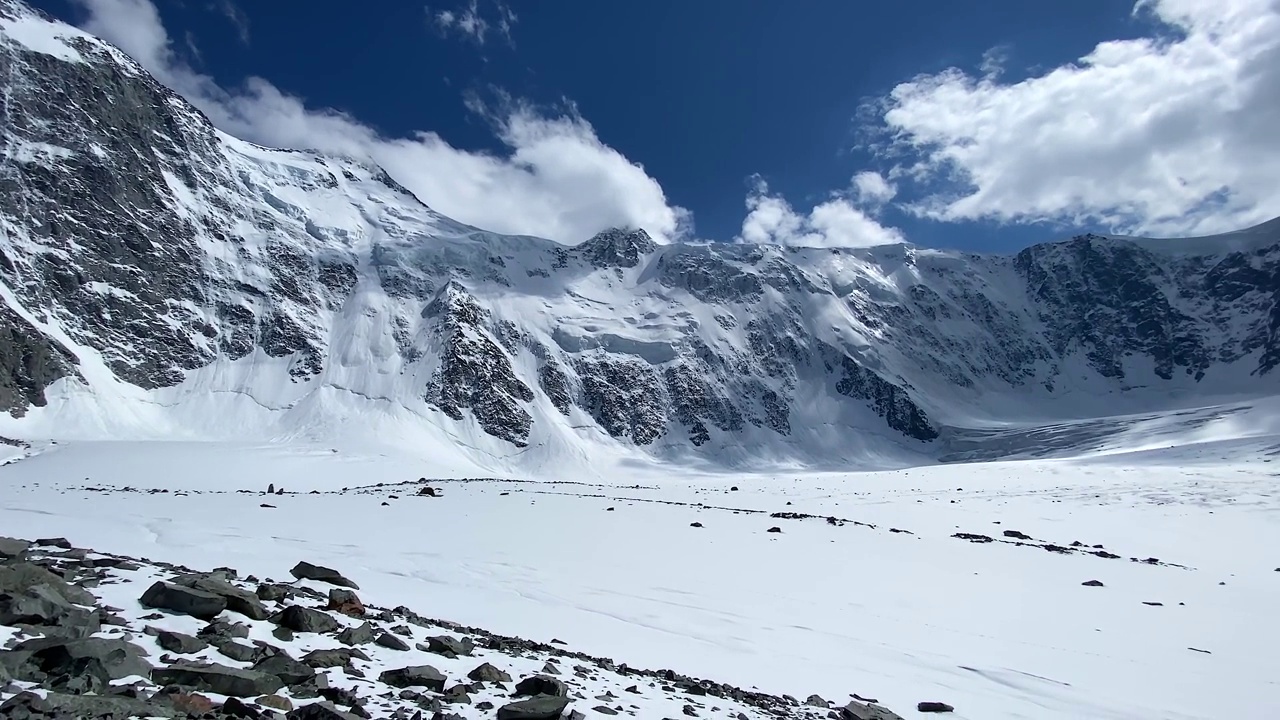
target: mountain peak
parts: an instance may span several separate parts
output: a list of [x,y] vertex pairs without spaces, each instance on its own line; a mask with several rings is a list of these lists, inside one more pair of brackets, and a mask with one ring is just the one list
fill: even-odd
[[654,252],[657,248],[657,244],[645,230],[638,228],[634,229],[615,227],[601,231],[577,248],[594,266],[601,268],[610,267],[634,267],[638,265],[642,256]]

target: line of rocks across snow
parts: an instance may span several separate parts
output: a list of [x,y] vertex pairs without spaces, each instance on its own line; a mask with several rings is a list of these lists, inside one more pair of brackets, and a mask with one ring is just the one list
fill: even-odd
[[[34,541],[0,538],[0,717],[18,720],[145,717],[328,720],[359,718],[528,720],[620,716],[647,718],[688,717],[901,720],[900,715],[857,695],[841,708],[815,695],[803,702],[681,675],[670,670],[643,670],[569,650],[557,642],[541,643],[423,617],[403,606],[389,609],[368,604],[358,595],[359,585],[334,569],[298,562],[288,583],[244,577],[228,567],[200,573],[181,566],[77,548],[61,537]],[[944,703],[923,702],[919,712],[950,712]]]

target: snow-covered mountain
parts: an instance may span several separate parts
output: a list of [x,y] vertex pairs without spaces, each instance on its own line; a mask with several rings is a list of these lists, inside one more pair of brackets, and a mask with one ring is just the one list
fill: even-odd
[[442,465],[552,472],[607,451],[614,457],[731,466],[771,463],[870,464],[946,456],[975,431],[1201,406],[1276,394],[1280,346],[1280,220],[1226,236],[1174,241],[1088,236],[1032,247],[1011,257],[974,255],[900,245],[863,250],[734,245],[656,245],[643,230],[611,229],[573,248],[535,237],[497,235],[434,213],[381,169],[355,159],[263,148],[226,135],[117,48],[11,0],[0,0],[0,154],[0,404],[8,412],[0,431],[23,438],[370,438],[420,447]]

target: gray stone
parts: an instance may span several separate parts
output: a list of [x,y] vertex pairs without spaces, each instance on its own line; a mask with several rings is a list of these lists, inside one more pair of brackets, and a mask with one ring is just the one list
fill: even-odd
[[350,666],[353,658],[366,661],[370,660],[368,655],[356,648],[338,648],[336,649],[325,649],[315,650],[302,657],[301,661],[314,668],[341,667]]
[[325,633],[337,630],[342,626],[335,618],[325,612],[297,605],[290,605],[272,619],[272,621],[295,632]]
[[440,671],[430,665],[419,665],[384,671],[379,676],[379,681],[397,688],[416,687],[426,687],[437,692],[443,692],[447,679]]
[[173,579],[175,584],[200,590],[223,597],[226,601],[226,609],[243,615],[254,620],[264,620],[270,617],[260,598],[254,593],[236,586],[214,574],[193,574]]
[[285,685],[277,676],[254,670],[242,670],[212,663],[202,663],[181,661],[167,667],[155,669],[152,673],[152,680],[161,685],[175,685],[200,691],[238,697],[252,697],[276,693]]
[[145,607],[165,610],[206,620],[210,620],[227,608],[227,600],[223,597],[206,591],[168,583],[158,580],[140,598],[141,604]]
[[918,712],[925,713],[949,713],[954,712],[954,707],[946,703],[933,701],[923,701],[918,703],[917,708]]
[[161,630],[156,640],[162,649],[179,654],[191,654],[199,652],[207,648],[209,644],[200,638],[179,632]]
[[474,681],[481,681],[493,683],[508,683],[512,681],[512,677],[506,672],[487,662],[475,668],[468,674],[468,678]]
[[840,709],[840,720],[904,720],[901,716],[879,705],[852,700],[847,705]]
[[456,638],[449,636],[434,636],[426,638],[429,652],[449,656],[470,656],[474,649],[474,642],[469,638]]
[[394,635],[384,632],[375,641],[376,644],[389,649],[401,651],[407,651],[410,649],[408,644]]
[[293,659],[283,654],[277,654],[259,661],[253,666],[254,670],[271,674],[279,678],[287,685],[296,685],[310,680],[316,676],[316,670],[308,665]]
[[293,594],[292,588],[286,585],[267,583],[263,583],[258,586],[255,593],[260,600],[267,602],[283,601]]
[[370,622],[365,622],[359,626],[346,628],[338,634],[337,639],[342,643],[349,646],[361,645],[372,643],[377,637],[374,626]]
[[258,649],[248,644],[228,639],[225,639],[215,644],[219,653],[233,660],[241,662],[252,662],[259,653]]
[[27,691],[16,695],[0,705],[0,717],[17,719],[26,718],[85,719],[89,718],[174,717],[178,714],[176,710],[159,703],[151,703],[142,700],[118,696],[72,695],[50,692],[43,698],[33,692]]
[[548,696],[564,697],[568,695],[567,686],[561,680],[543,675],[535,675],[522,680],[516,685],[513,696],[550,695]]
[[0,558],[6,559],[19,557],[23,555],[31,545],[30,541],[5,537],[0,537]]
[[571,701],[566,697],[562,697],[543,695],[501,706],[497,712],[497,720],[558,720]]
[[70,672],[79,661],[90,659],[99,662],[112,681],[133,675],[147,677],[152,671],[151,665],[145,660],[146,654],[144,649],[125,640],[94,637],[79,639],[53,638],[46,637],[28,640],[18,644],[14,651],[29,654],[30,663],[49,675],[55,675]]
[[302,560],[289,571],[297,579],[309,579],[358,590],[359,586],[354,582],[341,575],[338,571],[327,567],[312,564]]
[[322,701],[300,706],[289,712],[285,716],[287,720],[361,720],[362,716],[342,711],[328,701]]
[[97,610],[92,611],[70,604],[53,585],[35,585],[16,595],[0,592],[0,625],[19,626],[40,626],[40,633],[75,638],[89,637],[101,629],[101,618]]
[[62,578],[37,565],[27,562],[14,562],[0,566],[0,592],[19,595],[36,586],[45,585],[55,589],[60,596],[69,602],[79,605],[93,606],[97,604],[97,598],[85,589],[69,584]]

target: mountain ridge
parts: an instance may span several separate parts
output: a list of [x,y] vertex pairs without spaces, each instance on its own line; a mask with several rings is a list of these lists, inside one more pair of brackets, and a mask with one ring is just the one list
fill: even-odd
[[[646,461],[723,465],[905,462],[945,456],[956,430],[1095,417],[1277,394],[1274,368],[1280,358],[1280,221],[1232,234],[1220,253],[1162,252],[1147,240],[1085,235],[1000,257],[895,245],[864,249],[656,243],[641,229],[610,228],[574,247],[528,236],[503,236],[459,223],[433,211],[376,165],[304,151],[275,150],[232,138],[114,47],[9,0],[0,4],[4,160],[0,188],[0,405],[10,412],[0,430],[16,437],[197,437],[336,438],[356,431],[506,472],[590,463],[597,453]],[[1180,243],[1195,250],[1213,246],[1201,237]]]

